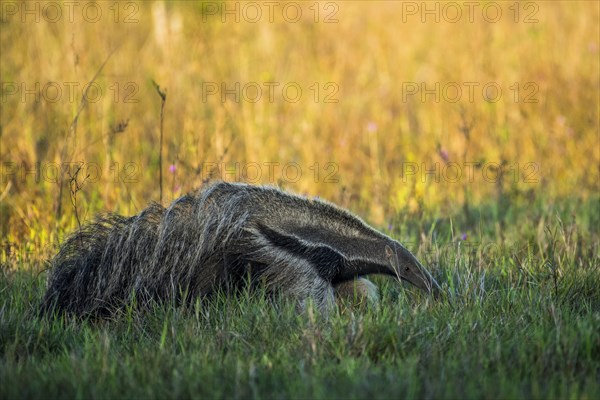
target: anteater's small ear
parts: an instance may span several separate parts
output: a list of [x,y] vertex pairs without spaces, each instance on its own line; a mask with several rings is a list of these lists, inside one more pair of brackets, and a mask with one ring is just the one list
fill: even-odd
[[390,259],[393,257],[394,253],[390,246],[386,245],[385,248],[385,253],[387,258]]
[[386,245],[385,248],[385,255],[388,263],[392,269],[396,274],[397,275],[399,268],[399,261],[397,253],[395,251],[394,252],[390,246]]

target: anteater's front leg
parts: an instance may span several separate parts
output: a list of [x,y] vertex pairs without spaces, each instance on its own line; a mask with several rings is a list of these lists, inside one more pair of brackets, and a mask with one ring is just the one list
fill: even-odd
[[368,279],[361,277],[354,278],[356,279],[341,282],[333,285],[335,292],[335,298],[338,303],[349,302],[356,305],[363,304],[376,304],[379,300],[379,292],[377,286]]

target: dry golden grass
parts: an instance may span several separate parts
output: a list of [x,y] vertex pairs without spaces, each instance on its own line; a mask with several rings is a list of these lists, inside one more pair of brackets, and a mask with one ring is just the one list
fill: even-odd
[[[406,2],[302,2],[303,17],[296,23],[282,18],[283,1],[274,10],[274,23],[269,22],[267,5],[261,4],[263,15],[259,22],[233,21],[234,16],[206,15],[207,7],[233,7],[237,4],[178,2],[119,3],[117,16],[112,2],[97,3],[103,15],[96,24],[84,20],[81,6],[74,9],[73,22],[68,21],[67,6],[60,4],[64,16],[57,24],[45,21],[54,17],[46,2],[10,3],[18,9],[4,7],[0,36],[2,89],[1,127],[2,197],[2,237],[9,242],[55,242],[57,232],[72,228],[75,222],[69,191],[69,173],[57,179],[57,166],[82,162],[81,182],[87,170],[91,175],[77,194],[77,209],[83,221],[102,209],[133,214],[151,200],[159,200],[159,150],[160,100],[152,81],[167,91],[164,124],[163,173],[164,203],[203,183],[215,163],[225,163],[234,173],[219,175],[227,180],[249,180],[256,183],[276,183],[297,192],[320,196],[351,208],[378,225],[400,212],[420,213],[426,209],[444,216],[460,209],[463,203],[480,204],[503,197],[512,202],[526,202],[542,195],[551,198],[597,194],[599,178],[599,5],[595,1],[518,3],[520,21],[515,23],[514,2],[497,2],[504,13],[495,24],[486,21],[477,7],[472,24],[465,13],[459,22],[420,20],[420,15],[407,15]],[[459,101],[405,93],[412,83],[431,89],[438,83],[452,99],[456,85],[463,89]],[[237,82],[248,89],[237,103],[233,96],[207,95],[205,89],[223,84],[232,89]],[[75,125],[84,86],[100,71],[95,81],[103,94],[83,107]],[[292,84],[303,89],[298,102],[286,101],[280,88]],[[502,97],[494,103],[485,99],[496,93],[482,90],[489,82],[502,88]],[[22,10],[39,5],[40,23]],[[504,165],[504,180],[496,179],[495,165]],[[338,6],[334,24],[322,21]],[[42,92],[39,101],[29,92],[38,84]],[[253,103],[256,86],[262,88],[262,99]],[[271,102],[267,82],[277,82]],[[424,167],[430,169],[439,166],[435,175],[422,175]],[[472,102],[465,81],[475,85]],[[137,22],[125,23],[125,17],[132,11]],[[523,22],[532,11],[538,22]],[[40,174],[26,173],[40,163]],[[320,12],[318,22],[314,21],[315,3]],[[524,101],[534,91],[535,104]],[[417,175],[402,174],[415,166]],[[63,91],[54,102],[56,85]],[[463,175],[453,180],[458,167]]]

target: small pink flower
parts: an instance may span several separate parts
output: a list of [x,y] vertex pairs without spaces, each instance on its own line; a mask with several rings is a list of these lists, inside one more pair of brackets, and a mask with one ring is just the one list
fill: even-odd
[[373,133],[377,131],[378,127],[376,123],[373,121],[371,121],[367,123],[367,130],[369,133]]
[[169,172],[171,173],[175,173],[176,169],[176,166],[173,164],[172,163],[169,167]]
[[445,163],[449,162],[449,155],[446,149],[440,149],[439,152],[440,157],[442,158]]

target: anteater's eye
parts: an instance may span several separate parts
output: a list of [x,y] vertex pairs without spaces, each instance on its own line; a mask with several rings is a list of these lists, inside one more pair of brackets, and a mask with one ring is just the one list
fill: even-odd
[[405,267],[405,271],[408,272],[409,271],[409,267],[407,267],[409,266]]

